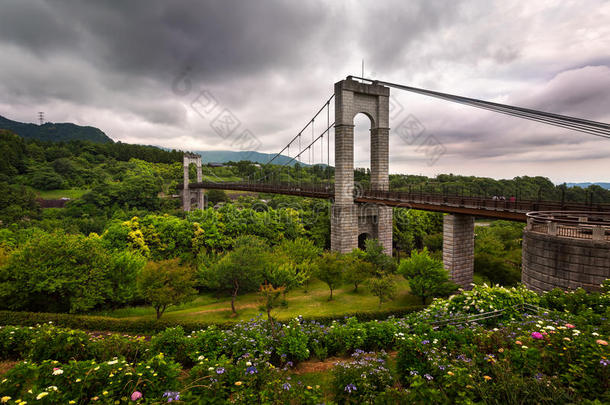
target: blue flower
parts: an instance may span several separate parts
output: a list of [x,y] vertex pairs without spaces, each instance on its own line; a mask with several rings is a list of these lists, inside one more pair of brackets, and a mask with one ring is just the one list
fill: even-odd
[[290,391],[291,385],[291,384],[287,382],[283,384],[283,389],[288,391],[289,389]]
[[246,369],[246,374],[256,374],[257,372],[257,370],[255,366],[251,366]]
[[357,387],[353,384],[349,383],[351,384],[346,385],[344,389],[344,391],[348,392],[350,395],[353,391],[357,391]]
[[219,375],[224,373],[225,372],[225,368],[221,367],[220,367],[216,369],[217,374],[219,374]]

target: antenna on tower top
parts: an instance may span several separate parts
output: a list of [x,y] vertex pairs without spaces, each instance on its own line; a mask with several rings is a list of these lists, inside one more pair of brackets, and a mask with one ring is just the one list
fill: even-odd
[[39,124],[42,125],[44,124],[44,112],[38,112],[38,114]]

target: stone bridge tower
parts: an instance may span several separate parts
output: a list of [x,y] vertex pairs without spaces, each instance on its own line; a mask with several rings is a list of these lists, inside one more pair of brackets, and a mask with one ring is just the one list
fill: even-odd
[[183,207],[183,211],[190,211],[193,209],[204,209],[204,189],[189,190],[189,168],[192,163],[196,165],[197,182],[202,182],[202,163],[200,155],[187,152],[185,152],[183,156],[183,167],[184,171],[182,195]]
[[389,88],[376,84],[365,84],[349,79],[335,83],[335,193],[331,216],[331,250],[347,253],[358,246],[359,236],[364,235],[379,239],[386,254],[392,255],[392,207],[367,204],[355,204],[354,199],[362,189],[354,186],[354,117],[360,113],[365,114],[371,121],[370,139],[371,189],[389,191]]

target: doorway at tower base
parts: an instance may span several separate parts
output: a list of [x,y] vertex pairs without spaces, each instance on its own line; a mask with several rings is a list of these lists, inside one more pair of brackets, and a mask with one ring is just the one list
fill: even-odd
[[358,241],[359,235],[366,234],[372,238],[378,239],[384,249],[384,253],[388,255],[392,255],[392,228],[393,212],[391,207],[374,205],[375,204],[333,204],[331,214],[331,250],[343,253],[348,253],[358,247]]

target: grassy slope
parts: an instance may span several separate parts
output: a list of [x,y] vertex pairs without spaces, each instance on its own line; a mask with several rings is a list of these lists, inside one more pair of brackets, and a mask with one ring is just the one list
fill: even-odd
[[57,190],[39,190],[35,191],[38,197],[44,199],[59,199],[65,197],[72,199],[79,198],[90,190],[84,189],[59,189]]
[[[333,301],[328,301],[329,291],[325,283],[315,280],[310,283],[308,293],[304,292],[302,287],[287,294],[288,305],[273,310],[272,314],[276,319],[284,320],[301,315],[308,317],[333,315],[338,316],[344,313],[379,310],[378,299],[367,291],[366,286],[361,286],[357,293],[353,292],[353,286],[345,285],[333,293]],[[163,319],[172,320],[215,322],[222,322],[230,320],[247,320],[261,313],[259,306],[259,296],[255,293],[250,293],[238,297],[236,301],[238,317],[231,318],[230,301],[228,297],[215,298],[212,294],[202,294],[194,301],[185,305],[171,308],[163,315]],[[383,304],[381,309],[399,309],[419,304],[419,299],[408,294],[408,282],[401,277],[397,276],[398,288],[399,292],[394,300]],[[93,314],[132,319],[154,319],[154,310],[150,307],[131,307],[113,311]]]

